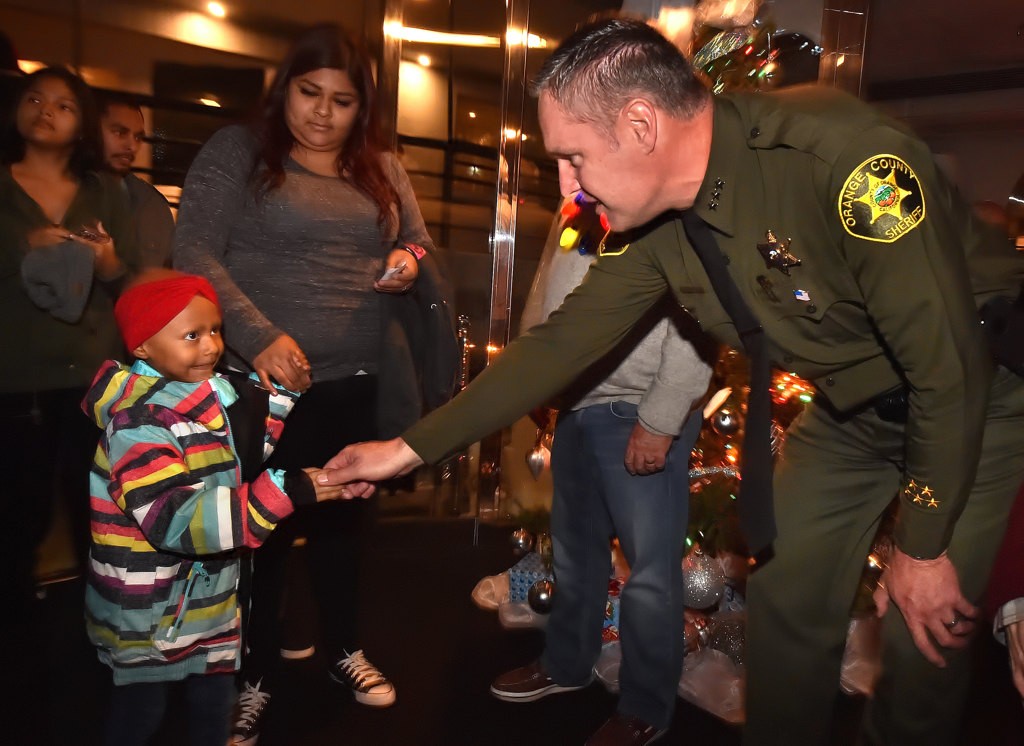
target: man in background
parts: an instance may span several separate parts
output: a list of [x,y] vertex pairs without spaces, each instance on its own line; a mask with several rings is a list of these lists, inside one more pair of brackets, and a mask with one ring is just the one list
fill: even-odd
[[105,166],[120,179],[129,201],[137,244],[144,266],[169,267],[175,225],[169,204],[162,194],[149,183],[141,179],[131,171],[145,136],[145,125],[141,108],[137,105],[105,98],[101,96],[99,102]]

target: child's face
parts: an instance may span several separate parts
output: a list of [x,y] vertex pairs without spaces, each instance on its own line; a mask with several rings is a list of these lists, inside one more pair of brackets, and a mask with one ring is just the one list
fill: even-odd
[[186,307],[156,334],[144,342],[133,351],[136,357],[145,360],[163,375],[172,380],[195,383],[210,379],[214,374],[214,367],[222,355],[224,346],[221,334],[221,315],[216,306],[206,298],[196,295]]

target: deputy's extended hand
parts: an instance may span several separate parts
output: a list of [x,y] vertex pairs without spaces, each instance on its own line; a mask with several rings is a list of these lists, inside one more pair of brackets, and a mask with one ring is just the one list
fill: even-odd
[[355,444],[345,448],[325,464],[322,473],[317,476],[316,480],[319,484],[330,485],[344,485],[344,492],[350,497],[369,497],[375,491],[372,482],[389,479],[405,474],[424,462],[400,437],[387,441],[374,441]]
[[926,659],[942,669],[946,666],[945,660],[933,644],[933,640],[944,648],[963,648],[975,626],[973,620],[979,611],[963,597],[955,568],[945,553],[934,559],[916,560],[895,547],[873,597],[880,617],[885,616],[890,597],[901,612],[916,645]]
[[634,427],[627,445],[624,462],[628,472],[633,475],[647,475],[664,469],[666,456],[674,437],[652,433],[637,422]]

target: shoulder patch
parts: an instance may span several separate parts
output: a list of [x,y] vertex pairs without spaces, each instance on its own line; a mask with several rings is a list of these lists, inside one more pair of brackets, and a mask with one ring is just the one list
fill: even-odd
[[891,244],[918,226],[925,219],[925,199],[919,179],[907,163],[897,156],[882,153],[866,159],[846,179],[837,204],[838,215],[846,232],[858,238]]

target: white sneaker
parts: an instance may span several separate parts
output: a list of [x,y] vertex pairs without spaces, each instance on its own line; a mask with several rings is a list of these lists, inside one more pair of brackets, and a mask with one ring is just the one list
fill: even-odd
[[349,688],[354,694],[356,701],[369,706],[378,707],[388,707],[396,701],[396,692],[390,681],[371,663],[367,659],[361,649],[334,663],[329,669],[329,674],[334,681]]
[[260,735],[260,720],[271,697],[270,693],[261,691],[262,679],[254,685],[246,681],[236,703],[235,715],[236,720],[232,729],[231,738],[229,742],[230,746],[255,746]]

